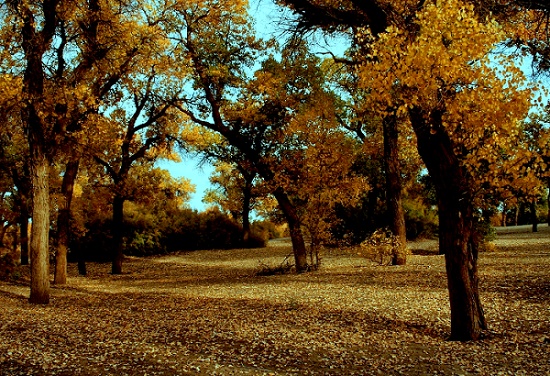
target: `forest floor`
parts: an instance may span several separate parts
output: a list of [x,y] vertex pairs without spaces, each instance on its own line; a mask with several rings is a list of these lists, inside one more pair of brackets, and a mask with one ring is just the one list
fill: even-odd
[[489,327],[482,341],[462,343],[448,341],[450,316],[443,256],[437,255],[436,241],[412,242],[413,253],[406,266],[393,267],[379,266],[350,251],[332,250],[324,252],[321,270],[299,275],[258,276],[257,272],[266,265],[278,265],[292,252],[285,241],[272,242],[266,249],[200,251],[145,258],[127,258],[122,275],[109,275],[109,264],[88,264],[88,277],[77,277],[76,265],[70,265],[67,287],[52,287],[50,305],[36,306],[28,303],[28,280],[15,283],[0,282],[0,375],[240,375],[550,375],[550,228],[541,224],[538,233],[531,233],[527,227],[499,229],[495,251],[480,254],[481,295]]

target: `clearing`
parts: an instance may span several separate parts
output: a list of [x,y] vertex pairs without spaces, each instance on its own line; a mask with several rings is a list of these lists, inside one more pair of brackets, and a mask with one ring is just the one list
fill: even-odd
[[480,254],[481,294],[490,329],[483,340],[473,343],[448,342],[450,318],[443,257],[435,254],[435,241],[412,242],[413,254],[405,267],[381,267],[351,252],[332,250],[324,252],[322,270],[300,275],[256,276],[262,265],[278,265],[292,250],[283,242],[274,242],[267,249],[201,251],[146,258],[128,258],[123,267],[125,274],[118,276],[109,275],[110,264],[88,264],[88,277],[77,277],[76,265],[70,265],[68,286],[52,288],[52,301],[47,307],[28,304],[28,282],[12,283],[0,282],[0,375],[214,375],[484,375],[550,375],[550,228],[540,224],[538,233],[531,233],[527,227],[499,229],[495,251]]

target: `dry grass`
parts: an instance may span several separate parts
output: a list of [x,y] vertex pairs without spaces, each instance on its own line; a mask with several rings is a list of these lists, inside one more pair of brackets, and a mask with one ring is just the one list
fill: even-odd
[[350,252],[335,250],[325,253],[321,271],[299,275],[255,276],[261,264],[278,265],[290,252],[290,247],[280,242],[266,249],[192,252],[144,259],[133,258],[124,263],[125,275],[109,276],[110,264],[89,265],[89,277],[76,277],[76,266],[71,265],[68,286],[52,288],[52,303],[46,307],[27,304],[28,285],[0,283],[0,375],[238,375],[369,375],[374,374],[439,375],[550,375],[550,233],[547,226],[541,226],[539,233],[503,231],[496,240],[497,251],[481,254],[482,298],[490,326],[485,339],[475,343],[448,342],[449,313],[443,257],[435,255],[435,242],[415,243],[408,265],[403,267],[380,267]]

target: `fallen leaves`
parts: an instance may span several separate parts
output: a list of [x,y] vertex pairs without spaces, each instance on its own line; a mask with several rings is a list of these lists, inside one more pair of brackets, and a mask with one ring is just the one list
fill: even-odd
[[27,302],[28,286],[0,283],[0,375],[180,375],[193,374],[216,375],[370,375],[401,374],[410,375],[509,374],[542,375],[550,373],[548,354],[550,343],[550,274],[550,235],[542,231],[538,234],[503,234],[496,239],[497,251],[481,254],[482,297],[490,328],[483,340],[470,343],[447,342],[450,323],[443,256],[410,256],[408,266],[378,267],[362,258],[339,251],[326,252],[321,271],[306,274],[259,277],[254,274],[260,261],[277,263],[287,255],[288,249],[280,246],[257,250],[205,251],[142,259],[132,258],[126,263],[128,274],[111,277],[108,264],[90,264],[88,277],[77,277],[75,265],[71,265],[68,287],[53,287],[51,305],[35,307]]

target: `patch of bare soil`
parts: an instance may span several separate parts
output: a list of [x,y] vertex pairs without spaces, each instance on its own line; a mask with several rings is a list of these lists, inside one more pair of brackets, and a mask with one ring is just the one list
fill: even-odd
[[265,249],[191,252],[142,259],[130,257],[124,265],[125,275],[109,276],[110,264],[90,264],[88,277],[77,277],[76,265],[71,265],[68,286],[52,288],[52,303],[44,307],[28,304],[28,285],[0,282],[0,375],[399,375],[550,375],[550,233],[547,226],[539,226],[540,233],[500,231],[495,243],[498,249],[480,256],[483,301],[490,328],[483,340],[473,343],[447,342],[450,322],[444,260],[434,252],[434,243],[410,245],[426,252],[413,254],[404,267],[381,267],[361,257],[342,250],[325,251],[321,270],[300,275],[256,276],[260,265],[278,265],[292,250],[282,242]]

